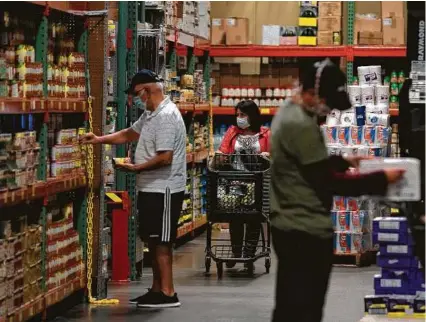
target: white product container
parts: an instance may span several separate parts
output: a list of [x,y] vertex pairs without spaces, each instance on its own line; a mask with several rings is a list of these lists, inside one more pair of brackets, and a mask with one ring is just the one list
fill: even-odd
[[235,88],[234,91],[234,97],[241,97],[241,89],[239,88]]
[[228,91],[228,96],[230,97],[234,97],[235,96],[235,92],[234,88],[230,87]]
[[248,91],[247,87],[243,87],[242,89],[241,87],[241,97],[245,98],[248,97]]
[[269,88],[267,89],[266,90],[266,97],[268,97],[269,98],[273,96],[273,90]]
[[250,87],[248,89],[248,95],[246,95],[250,98],[256,97],[255,96],[255,92],[254,88]]
[[259,104],[259,106],[263,107],[266,106],[266,103],[264,99],[260,99]]
[[287,90],[286,88],[286,97],[292,97],[292,91],[289,87]]
[[234,104],[234,99],[232,98],[228,98],[228,106],[232,106],[233,108]]
[[278,99],[274,98],[272,101],[271,106],[275,107],[278,106],[279,102],[278,104]]
[[280,97],[281,95],[281,90],[279,88],[275,88],[273,92],[273,96],[276,97]]
[[258,106],[260,105],[259,99],[256,98],[252,101]]
[[281,106],[283,103],[284,105],[284,99],[282,98],[281,97],[278,101],[278,105]]
[[241,100],[239,98],[235,98],[233,101],[234,106],[236,106]]
[[221,106],[227,106],[227,98],[226,97],[222,97],[221,102]]
[[286,97],[286,89],[285,88],[281,88],[280,91],[280,96],[282,97]]
[[256,88],[255,91],[255,96],[258,97],[262,97],[262,90],[260,88]]
[[269,98],[267,98],[265,102],[265,105],[269,107],[273,106],[272,105],[272,100]]
[[227,87],[223,87],[222,90],[222,96],[224,97],[228,97],[229,95],[229,89]]

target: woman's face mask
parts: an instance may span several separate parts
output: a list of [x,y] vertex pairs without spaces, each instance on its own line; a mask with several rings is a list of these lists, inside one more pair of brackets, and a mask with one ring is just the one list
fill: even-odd
[[241,129],[246,129],[251,126],[250,125],[250,124],[247,117],[237,117],[237,126]]

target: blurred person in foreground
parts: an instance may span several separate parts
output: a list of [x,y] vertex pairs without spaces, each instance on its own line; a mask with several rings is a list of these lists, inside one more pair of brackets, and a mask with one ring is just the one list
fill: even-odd
[[330,213],[333,196],[385,195],[389,183],[394,183],[403,177],[403,170],[386,170],[362,175],[347,171],[350,167],[357,168],[362,157],[343,158],[339,156],[329,156],[318,122],[318,117],[324,117],[333,110],[346,110],[352,108],[345,89],[346,78],[342,71],[328,59],[313,65],[304,72],[301,79],[302,87],[300,93],[285,102],[274,118],[271,129],[272,133],[271,144],[271,219],[273,244],[278,260],[275,307],[272,322],[321,322],[323,313],[323,308],[328,287],[333,255],[333,230]]
[[132,79],[130,88],[126,91],[128,95],[129,103],[145,111],[131,127],[112,134],[99,137],[92,133],[87,134],[82,138],[81,143],[92,144],[123,144],[138,141],[135,154],[135,164],[116,164],[116,169],[128,172],[136,173],[136,188],[138,192],[138,212],[140,227],[140,237],[148,246],[152,259],[153,281],[152,286],[146,294],[130,300],[130,303],[135,304],[140,308],[162,308],[177,307],[181,305],[173,287],[172,258],[172,247],[176,237],[178,220],[181,212],[186,182],[186,128],[180,112],[174,103],[163,92],[162,80],[154,72],[147,70],[141,70]]

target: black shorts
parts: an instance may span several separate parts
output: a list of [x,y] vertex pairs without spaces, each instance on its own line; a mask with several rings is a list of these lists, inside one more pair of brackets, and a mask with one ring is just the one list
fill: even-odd
[[181,213],[184,196],[184,192],[180,192],[171,194],[170,192],[162,193],[139,192],[138,197],[139,232],[141,238],[145,243],[151,240],[160,243],[173,243],[176,239],[178,221]]

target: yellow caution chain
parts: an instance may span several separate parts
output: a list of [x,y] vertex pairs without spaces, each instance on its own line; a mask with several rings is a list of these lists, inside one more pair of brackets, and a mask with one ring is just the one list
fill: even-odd
[[[87,210],[87,287],[88,299],[90,304],[100,305],[104,305],[119,304],[119,299],[104,299],[98,300],[92,297],[92,276],[93,254],[93,233],[94,201],[94,182],[93,184],[94,176],[94,152],[93,145],[89,144],[87,146],[87,163],[88,185]],[[89,132],[93,132],[93,122],[92,97],[89,96],[87,102],[88,100],[88,112],[89,122],[88,127]],[[103,203],[103,200],[99,201]]]

